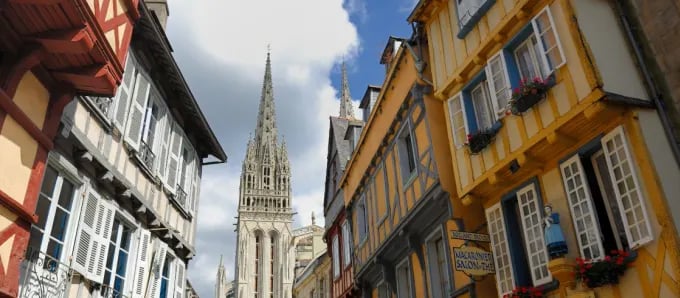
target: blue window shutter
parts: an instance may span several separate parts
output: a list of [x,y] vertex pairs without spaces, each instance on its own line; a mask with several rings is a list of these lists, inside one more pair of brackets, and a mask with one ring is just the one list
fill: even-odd
[[462,94],[464,103],[465,113],[467,121],[468,129],[469,134],[473,134],[477,132],[477,122],[473,104],[471,96],[469,92],[465,92],[463,93]]

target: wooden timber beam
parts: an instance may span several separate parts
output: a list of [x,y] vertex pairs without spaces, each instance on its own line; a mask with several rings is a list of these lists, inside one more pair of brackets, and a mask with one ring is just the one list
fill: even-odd
[[38,33],[28,37],[38,43],[42,44],[50,53],[69,54],[82,54],[90,52],[95,47],[96,41],[94,38],[94,34],[87,24],[79,28],[74,28],[59,30],[52,30]]

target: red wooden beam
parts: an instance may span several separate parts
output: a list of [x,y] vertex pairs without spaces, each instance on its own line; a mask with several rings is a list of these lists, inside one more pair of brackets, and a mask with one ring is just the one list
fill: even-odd
[[[4,206],[8,209],[15,213],[20,218],[30,224],[37,224],[38,220],[38,216],[34,214],[26,209],[14,199],[10,197],[10,196],[0,189],[0,204]],[[4,260],[2,261],[6,262],[9,260]]]
[[36,34],[31,37],[33,39],[44,46],[46,50],[52,53],[79,54],[87,53],[94,48],[96,41],[93,33],[89,26],[86,23],[83,27],[61,30],[55,30]]

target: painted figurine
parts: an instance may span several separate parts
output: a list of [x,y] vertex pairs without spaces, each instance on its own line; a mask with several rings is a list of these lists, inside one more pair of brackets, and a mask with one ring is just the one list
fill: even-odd
[[549,204],[544,207],[545,214],[544,221],[545,228],[544,229],[544,234],[548,253],[551,259],[558,258],[566,254],[567,254],[568,250],[565,239],[563,233],[559,224],[559,214],[552,211],[552,206]]

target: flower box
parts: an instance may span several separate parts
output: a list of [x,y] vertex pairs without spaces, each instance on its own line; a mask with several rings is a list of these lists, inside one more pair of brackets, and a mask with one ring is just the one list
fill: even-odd
[[603,259],[596,261],[578,258],[576,260],[577,264],[576,269],[576,279],[581,281],[590,288],[594,288],[609,285],[618,284],[620,278],[625,272],[625,271],[633,261],[635,256],[626,251],[620,250],[614,250]]
[[492,143],[501,126],[501,122],[496,122],[491,128],[484,130],[480,130],[473,134],[467,134],[467,142],[465,143],[468,147],[470,154],[477,154],[485,148],[491,143]]
[[553,76],[544,80],[538,77],[537,77],[530,81],[522,80],[519,87],[514,89],[511,100],[509,102],[510,112],[515,115],[520,115],[528,110],[536,104],[545,98],[548,91],[554,84]]
[[536,287],[519,287],[514,289],[513,289],[512,293],[503,295],[503,298],[540,298],[544,297],[541,289]]

